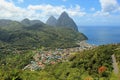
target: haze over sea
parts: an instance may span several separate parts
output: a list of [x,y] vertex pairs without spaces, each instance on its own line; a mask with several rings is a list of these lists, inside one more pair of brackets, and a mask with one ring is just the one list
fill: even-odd
[[86,27],[79,27],[79,31],[83,33],[88,37],[88,41],[87,42],[91,44],[100,45],[114,43],[120,43],[120,26],[107,26],[103,27],[105,26],[100,27],[99,25],[99,27],[95,26],[97,27],[93,26],[88,26]]

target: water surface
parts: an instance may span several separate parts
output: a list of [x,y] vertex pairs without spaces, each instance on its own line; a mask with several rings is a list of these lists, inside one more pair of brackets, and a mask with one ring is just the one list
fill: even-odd
[[79,27],[79,31],[85,34],[88,38],[88,43],[98,45],[107,44],[116,43],[120,43],[120,27],[113,27],[115,26],[111,27],[110,26],[102,27],[93,27],[89,26],[87,27]]

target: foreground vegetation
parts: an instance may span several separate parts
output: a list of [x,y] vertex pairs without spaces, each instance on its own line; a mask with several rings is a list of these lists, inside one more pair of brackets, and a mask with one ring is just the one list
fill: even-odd
[[0,80],[119,80],[120,78],[120,73],[116,75],[116,74],[113,73],[112,60],[111,55],[114,54],[116,55],[117,62],[119,66],[119,70],[120,68],[120,44],[116,44],[118,45],[106,45],[100,46],[90,50],[86,50],[81,52],[76,52],[70,56],[66,62],[60,62],[53,65],[48,65],[45,69],[36,71],[22,70],[23,67],[27,64],[33,59],[33,55],[32,51],[27,51],[23,54],[12,54],[2,55],[0,62]]

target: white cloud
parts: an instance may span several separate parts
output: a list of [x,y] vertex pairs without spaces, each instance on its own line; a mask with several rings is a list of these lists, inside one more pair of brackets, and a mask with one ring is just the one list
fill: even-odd
[[[56,17],[57,17],[64,11],[66,11],[71,17],[75,17],[73,18],[77,21],[75,22],[79,21],[81,21],[77,23],[81,23],[81,22],[85,24],[85,23],[89,22],[87,23],[89,23],[93,20],[92,24],[93,23],[95,22],[93,21],[98,21],[95,19],[99,19],[96,17],[101,17],[100,20],[104,19],[105,16],[105,19],[107,15],[108,17],[110,16],[110,12],[119,11],[120,11],[120,7],[118,6],[119,7],[114,7],[116,9],[112,9],[113,7],[112,8],[108,9],[106,9],[110,7],[107,6],[109,3],[109,6],[113,6],[113,4],[112,2],[110,3],[105,2],[108,0],[103,1],[101,0],[102,1],[101,4],[101,8],[103,8],[99,11],[94,10],[96,9],[94,8],[89,9],[92,11],[97,11],[94,14],[90,14],[86,13],[84,8],[82,8],[78,5],[67,7],[62,5],[60,6],[55,6],[48,4],[34,5],[30,5],[26,8],[22,8],[15,5],[14,2],[10,1],[9,2],[5,0],[1,0],[0,5],[0,19],[8,19],[21,20],[25,18],[33,19],[37,19],[41,20],[45,22],[48,18],[48,17],[52,15]],[[119,5],[118,4],[118,3],[115,2],[113,3]],[[107,5],[105,5],[106,3]],[[87,18],[91,18],[89,19]],[[88,19],[88,21],[86,20]]]
[[114,12],[118,11],[119,7],[120,7],[117,1],[118,0],[99,0],[101,5],[102,11],[103,12]]
[[95,8],[91,8],[90,11],[95,11]]
[[110,16],[110,13],[109,12],[105,12],[97,11],[97,12],[92,15],[95,16]]
[[42,4],[44,5],[29,5],[28,8],[29,10],[38,11],[44,16],[57,15],[59,15],[63,10],[67,10],[65,8],[65,6],[54,6],[47,4],[48,5]]
[[81,6],[77,5],[74,7],[72,7],[66,10],[71,16],[80,16],[78,17],[86,15],[86,12],[83,11],[85,10],[79,7]]
[[120,7],[117,1],[118,0],[99,0],[101,6],[101,10],[100,11],[96,11],[93,15],[94,16],[109,16],[113,13],[117,13],[120,12]]
[[68,14],[70,14],[72,16],[81,16],[85,15],[85,12],[81,10],[80,6],[78,5],[77,5],[74,7],[67,8],[64,6],[53,6],[48,4],[46,5],[30,5],[29,4],[28,9],[33,10],[37,11],[36,10],[43,12],[41,13],[44,13],[44,15],[49,15],[47,16],[52,15],[59,15],[64,11],[68,12]]
[[9,1],[11,2],[9,2],[5,0],[1,0],[0,5],[0,12],[1,16],[0,14],[0,19],[9,19],[20,20],[25,18],[34,19],[39,19],[43,21],[45,21],[48,17],[52,15],[57,17],[59,15],[64,11],[68,12],[68,15],[69,13],[71,17],[80,16],[84,16],[86,13],[81,9],[79,5],[77,5],[73,7],[73,6],[69,8],[67,8],[64,6],[55,6],[48,4],[34,5],[30,5],[26,8],[23,8],[15,6],[14,2]]
[[18,0],[18,3],[23,3],[25,1],[23,0]]
[[0,14],[0,18],[15,19],[17,19],[17,20],[22,18],[23,17],[32,15],[34,12],[32,11],[28,11],[25,9],[18,7],[13,4],[13,2],[8,2],[4,0],[1,0],[0,7],[1,7],[0,10],[1,8],[0,12],[1,16]]

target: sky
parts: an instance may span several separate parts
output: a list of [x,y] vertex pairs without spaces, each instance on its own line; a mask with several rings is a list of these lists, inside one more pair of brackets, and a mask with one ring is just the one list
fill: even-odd
[[16,20],[20,21],[25,18],[28,18],[32,20],[35,19],[40,20],[44,22],[52,15],[58,18],[60,14],[64,11],[66,11],[69,15],[75,21],[77,25],[82,26],[120,26],[120,0],[0,0],[0,19],[7,19]]

